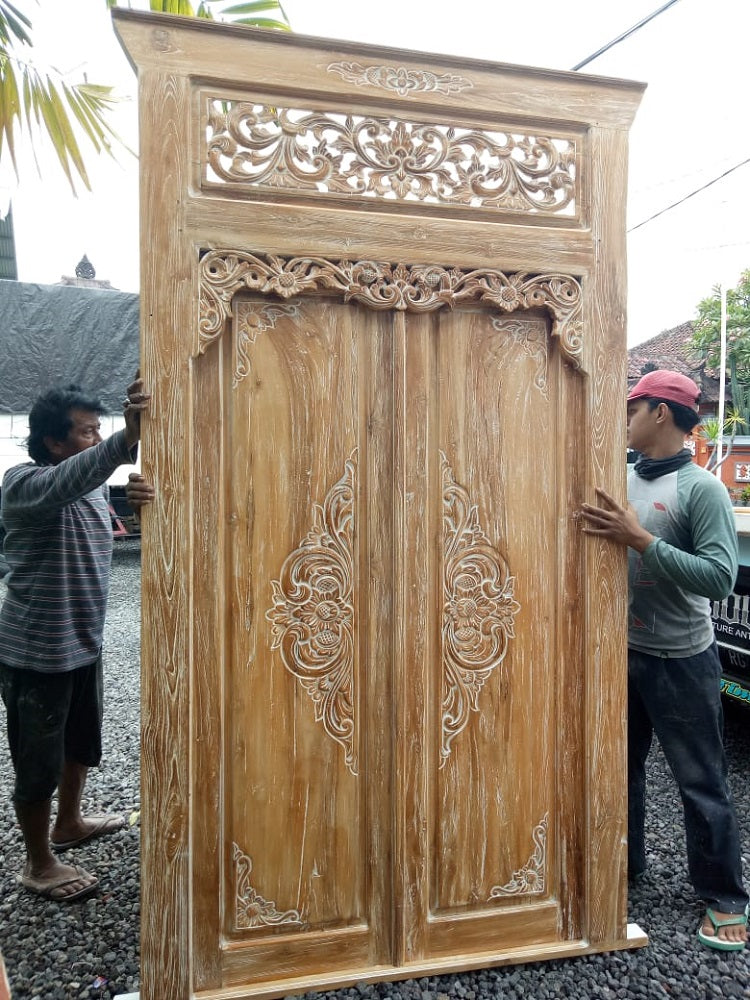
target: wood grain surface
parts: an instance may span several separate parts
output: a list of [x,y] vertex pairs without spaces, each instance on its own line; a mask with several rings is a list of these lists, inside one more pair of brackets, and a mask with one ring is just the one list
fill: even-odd
[[114,25],[141,79],[142,369],[155,400],[144,431],[143,462],[158,497],[143,519],[142,998],[152,1000],[273,997],[354,983],[642,946],[646,936],[625,920],[625,578],[623,553],[580,532],[575,511],[600,486],[624,495],[625,291],[624,218],[628,132],[642,89],[640,84],[264,32],[117,10]]

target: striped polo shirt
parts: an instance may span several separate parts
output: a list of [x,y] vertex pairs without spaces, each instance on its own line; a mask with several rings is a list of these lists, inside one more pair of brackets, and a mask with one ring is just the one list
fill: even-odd
[[118,466],[133,461],[122,430],[100,443],[54,465],[41,465],[31,462],[12,467],[3,478],[0,512],[6,532],[4,551],[10,570],[6,578],[7,594],[0,612],[0,662],[10,667],[53,673],[72,670],[96,660],[102,644],[113,542],[106,481]]

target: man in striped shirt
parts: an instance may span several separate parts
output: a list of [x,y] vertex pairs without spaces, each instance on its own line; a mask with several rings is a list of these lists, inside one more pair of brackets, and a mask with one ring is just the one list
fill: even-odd
[[[77,865],[63,864],[57,853],[124,826],[121,816],[82,816],[81,801],[89,766],[97,766],[101,757],[102,692],[101,650],[113,543],[106,482],[120,464],[130,464],[140,435],[140,417],[151,399],[137,375],[125,402],[125,428],[103,441],[100,434],[101,403],[75,386],[49,391],[39,398],[30,411],[28,449],[32,461],[9,469],[3,477],[1,515],[6,532],[5,555],[8,563],[7,594],[0,613],[0,693],[6,706],[8,741],[15,771],[14,806],[26,849],[26,863],[18,881],[28,889],[56,901],[72,901],[95,891],[98,879]],[[57,816],[50,832],[51,802],[55,788],[58,793]]]

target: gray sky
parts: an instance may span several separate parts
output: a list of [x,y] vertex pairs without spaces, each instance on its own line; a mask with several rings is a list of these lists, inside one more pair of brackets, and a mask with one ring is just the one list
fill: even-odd
[[[750,266],[749,162],[644,226],[635,226],[750,158],[747,99],[747,40],[750,36],[749,0],[682,0],[586,68],[584,72],[639,80],[649,84],[631,133],[628,223],[629,346],[694,317],[696,304],[720,281],[735,284],[741,271]],[[378,4],[360,4],[347,0],[283,0],[294,29],[302,33],[549,68],[568,69],[662,5],[666,0],[537,0],[532,4],[484,0],[443,3],[438,0],[378,0]],[[53,283],[72,271],[84,252],[95,265],[99,277],[124,290],[139,290],[137,161],[123,152],[116,163],[105,157],[90,164],[94,191],[73,199],[66,184],[46,166],[42,182],[28,160],[13,201],[20,280]],[[76,79],[85,71],[90,82],[112,83],[124,99],[117,113],[117,128],[133,147],[137,147],[136,80],[112,32],[104,0],[17,0],[33,20],[38,57],[47,59]]]

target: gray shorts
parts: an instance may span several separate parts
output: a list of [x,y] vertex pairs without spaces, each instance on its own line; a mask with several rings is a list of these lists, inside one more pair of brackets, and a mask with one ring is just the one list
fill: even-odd
[[101,653],[95,662],[71,671],[52,674],[0,665],[0,694],[6,707],[8,743],[15,771],[14,801],[31,804],[50,799],[59,783],[65,760],[90,767],[99,765],[102,749],[101,735],[103,711],[102,659]]

